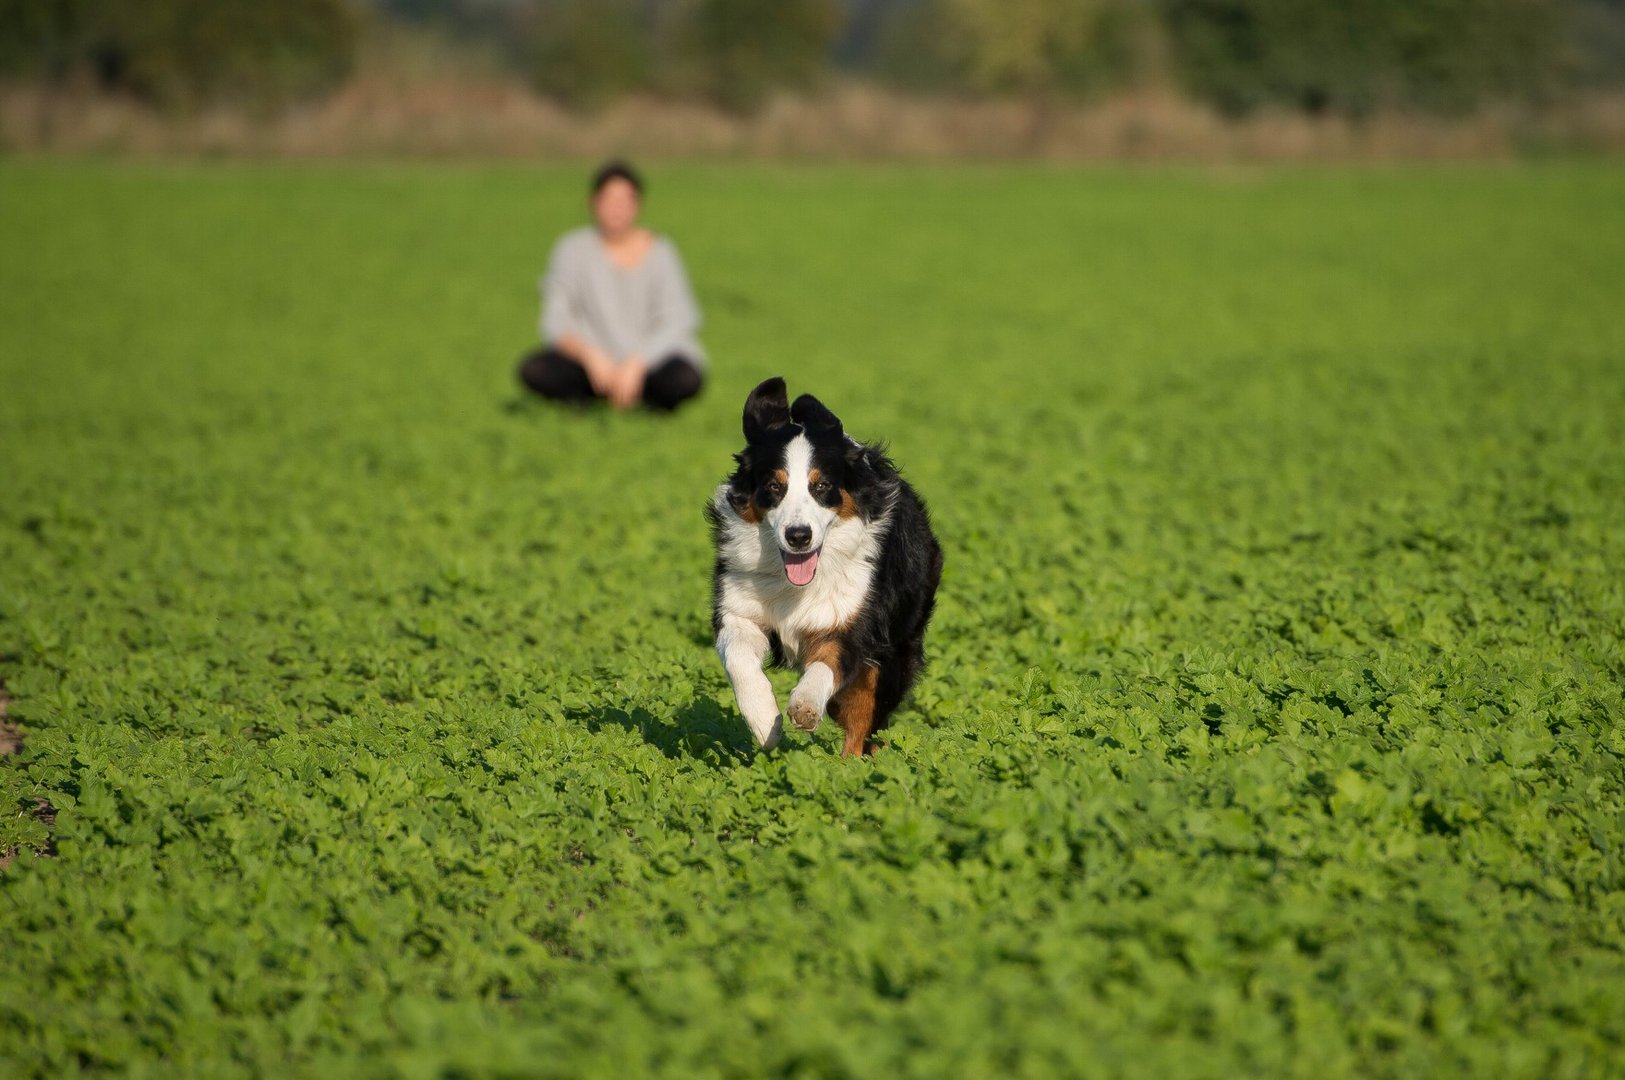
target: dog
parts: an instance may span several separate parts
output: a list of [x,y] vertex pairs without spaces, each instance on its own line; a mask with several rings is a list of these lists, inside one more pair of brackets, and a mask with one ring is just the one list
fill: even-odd
[[761,748],[772,749],[783,736],[783,719],[763,661],[796,666],[803,674],[787,701],[790,719],[801,730],[814,731],[826,712],[845,730],[844,757],[873,753],[872,734],[886,727],[890,716],[915,683],[924,665],[924,637],[942,574],[943,555],[923,502],[879,446],[865,445],[846,435],[840,420],[816,398],[805,393],[789,404],[783,378],[762,381],[747,398],[743,412],[744,451],[735,455],[736,471],[718,487],[706,508],[716,552],[713,585],[713,628],[718,652],[747,725]]

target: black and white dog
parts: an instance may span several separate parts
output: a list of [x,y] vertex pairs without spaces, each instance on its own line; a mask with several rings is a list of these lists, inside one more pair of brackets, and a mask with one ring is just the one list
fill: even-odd
[[923,639],[941,577],[943,557],[922,501],[881,450],[845,436],[840,420],[810,394],[789,405],[783,378],[761,382],[744,403],[743,425],[746,444],[731,478],[717,489],[707,509],[716,550],[712,607],[716,646],[747,724],[762,748],[774,747],[784,731],[775,693],[762,667],[766,657],[801,668],[803,675],[789,698],[788,714],[799,728],[813,731],[826,711],[845,729],[844,755],[872,752],[871,734],[882,727],[916,680],[924,663]]

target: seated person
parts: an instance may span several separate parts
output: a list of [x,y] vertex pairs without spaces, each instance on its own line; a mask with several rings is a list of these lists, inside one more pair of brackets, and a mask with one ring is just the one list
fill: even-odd
[[552,400],[579,402],[606,399],[619,409],[628,409],[640,401],[654,410],[668,411],[699,392],[705,357],[695,337],[701,317],[674,243],[638,225],[643,183],[631,166],[617,162],[604,165],[593,178],[590,205],[595,224],[567,232],[554,246],[542,284],[541,333],[544,345],[523,359],[518,373],[524,385]]

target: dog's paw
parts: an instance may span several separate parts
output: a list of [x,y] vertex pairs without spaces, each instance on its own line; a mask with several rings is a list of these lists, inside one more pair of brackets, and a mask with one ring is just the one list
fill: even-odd
[[770,751],[777,747],[782,740],[783,734],[782,723],[776,722],[760,744],[761,751]]
[[769,751],[773,749],[782,741],[784,729],[782,717],[775,712],[770,721],[763,716],[760,723],[751,723],[750,727],[760,749],[764,751]]
[[809,698],[793,694],[789,703],[788,712],[793,723],[801,730],[809,732],[814,731],[821,722],[823,709],[817,702]]

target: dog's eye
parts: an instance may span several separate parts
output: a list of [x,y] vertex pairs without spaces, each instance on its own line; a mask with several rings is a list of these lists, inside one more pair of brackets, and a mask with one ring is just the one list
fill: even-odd
[[811,485],[811,490],[814,495],[821,498],[827,495],[832,488],[832,484],[824,480],[820,480]]
[[776,481],[769,481],[766,485],[767,491],[775,497],[782,497],[785,492],[784,485]]

